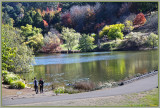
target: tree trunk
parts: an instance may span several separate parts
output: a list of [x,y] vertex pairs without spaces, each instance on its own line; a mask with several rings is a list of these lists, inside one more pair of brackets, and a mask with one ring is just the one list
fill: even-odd
[[101,47],[100,43],[100,39],[98,39],[98,44],[97,42],[98,48],[99,50]]

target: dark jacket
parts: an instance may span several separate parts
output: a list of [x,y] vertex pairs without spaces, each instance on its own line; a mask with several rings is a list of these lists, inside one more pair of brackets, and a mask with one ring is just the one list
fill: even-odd
[[40,80],[39,83],[40,86],[43,86],[44,82],[43,80]]

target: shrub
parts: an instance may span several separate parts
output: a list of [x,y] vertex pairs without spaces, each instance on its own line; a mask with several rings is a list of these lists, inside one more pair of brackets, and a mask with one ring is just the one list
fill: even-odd
[[4,71],[3,69],[2,73],[2,77],[6,76],[8,73],[8,71]]
[[10,88],[17,89],[21,89],[25,88],[25,85],[22,81],[19,80],[11,82],[10,86],[8,87]]
[[158,35],[157,35],[153,33],[152,33],[148,36],[147,41],[147,43],[150,47],[155,48],[153,47],[158,46]]
[[129,32],[130,32],[134,29],[132,21],[126,20],[124,24],[125,26],[123,31],[128,33]]
[[113,25],[109,25],[111,26],[106,25],[99,33],[99,35],[101,38],[106,35],[107,35],[110,40],[116,40],[118,38],[123,39],[123,32],[122,31],[124,28],[125,27],[124,24],[117,24]]
[[95,84],[94,84],[90,82],[77,82],[76,84],[75,82],[74,89],[75,89],[89,91],[95,89]]
[[54,91],[56,95],[60,93],[64,93],[65,89],[64,87],[59,87],[54,90]]
[[130,33],[128,36],[130,37],[128,39],[122,42],[121,43],[118,47],[118,49],[131,50],[140,50],[138,49],[143,48],[147,47],[146,44],[147,40],[147,36],[146,35],[148,34],[142,33],[138,33],[140,32],[136,33]]
[[14,81],[19,80],[21,78],[19,76],[12,73],[9,73],[11,74],[7,74],[5,77],[4,75],[4,83],[6,84],[10,84]]

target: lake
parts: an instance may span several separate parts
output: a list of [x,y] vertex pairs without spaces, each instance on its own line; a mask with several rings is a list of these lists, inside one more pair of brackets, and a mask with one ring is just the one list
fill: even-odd
[[128,77],[131,77],[139,73],[142,74],[149,72],[155,69],[158,69],[158,50],[153,50],[149,51],[122,51],[100,52],[81,53],[65,54],[48,54],[38,55],[35,57],[34,72],[32,73],[28,73],[22,74],[22,77],[26,79],[26,80],[29,84],[33,84],[33,79],[35,75],[38,80],[42,77],[45,81],[45,86],[49,86],[53,84],[60,85],[68,84],[81,81],[90,81],[96,84],[103,84],[110,81],[118,81],[123,80]]

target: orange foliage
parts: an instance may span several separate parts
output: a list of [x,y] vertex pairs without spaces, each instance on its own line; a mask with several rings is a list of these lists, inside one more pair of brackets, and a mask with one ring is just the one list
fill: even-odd
[[59,13],[62,9],[63,8],[58,8],[57,10]]
[[139,13],[136,17],[133,22],[133,25],[141,25],[145,24],[146,20],[146,19],[143,13]]
[[47,27],[48,27],[48,25],[47,21],[43,20],[44,26]]
[[41,15],[44,17],[45,15],[45,11],[43,10]]

